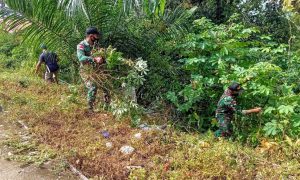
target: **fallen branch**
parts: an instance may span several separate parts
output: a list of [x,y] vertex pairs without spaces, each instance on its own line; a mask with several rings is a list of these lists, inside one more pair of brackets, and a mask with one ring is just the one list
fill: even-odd
[[26,124],[20,120],[16,121],[25,129],[28,130],[29,129],[28,126],[24,125]]
[[89,179],[85,176],[78,170],[72,165],[69,163],[68,164],[69,166],[71,171],[76,175],[79,176],[81,180],[87,180]]

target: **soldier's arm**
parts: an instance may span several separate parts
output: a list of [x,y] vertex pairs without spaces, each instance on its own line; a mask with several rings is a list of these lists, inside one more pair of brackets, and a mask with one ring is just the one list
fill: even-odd
[[228,108],[235,113],[240,114],[238,115],[243,114],[244,114],[243,109],[242,111],[241,107],[238,106],[236,102],[232,97],[229,96],[224,98],[224,103],[226,106]]
[[237,107],[236,102],[232,97],[228,96],[223,99],[224,103],[224,105],[232,111],[237,111]]
[[38,73],[42,63],[43,62],[39,61],[36,66],[35,73],[37,74]]
[[80,62],[93,62],[93,58],[90,56],[86,56],[84,52],[84,48],[83,45],[79,44],[77,47],[77,56]]
[[261,112],[262,109],[259,107],[257,108],[255,108],[247,110],[243,110],[242,113],[245,114],[257,113]]
[[237,105],[236,101],[232,98],[231,97],[227,97],[225,98],[224,99],[224,104],[231,110],[237,113],[237,114],[241,114],[245,115],[253,113],[259,113],[261,110],[261,108],[255,108],[247,110],[242,110],[242,108],[238,106]]
[[40,55],[38,63],[36,64],[35,73],[38,73],[42,63],[44,62],[44,56],[42,55]]

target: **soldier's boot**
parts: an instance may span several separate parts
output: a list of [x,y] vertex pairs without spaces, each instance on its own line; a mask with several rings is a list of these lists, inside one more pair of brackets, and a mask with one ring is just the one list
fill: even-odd
[[90,101],[88,103],[88,111],[93,112],[94,110],[94,103]]
[[104,101],[107,105],[110,104],[111,99],[109,94],[108,91],[104,91],[103,95]]

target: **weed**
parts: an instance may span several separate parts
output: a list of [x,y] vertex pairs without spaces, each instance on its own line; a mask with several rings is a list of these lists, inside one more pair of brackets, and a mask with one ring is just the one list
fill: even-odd
[[5,145],[12,149],[12,153],[11,155],[6,157],[6,159],[10,160],[14,160],[25,163],[25,164],[29,164],[33,163],[39,166],[41,166],[46,162],[56,157],[56,155],[55,151],[54,151],[48,147],[42,145],[38,146],[36,143],[28,141],[23,141],[23,142],[19,139],[12,139],[5,141],[4,144]]
[[[42,82],[28,78],[30,86],[23,88],[17,85],[19,80],[16,75],[0,74],[0,91],[5,92],[5,96],[12,97],[2,99],[6,102],[8,111],[7,119],[22,119],[29,127],[35,142],[30,143],[17,140],[10,140],[6,142],[7,146],[13,146],[16,150],[10,158],[29,163],[41,164],[59,155],[66,158],[54,170],[58,172],[66,168],[66,161],[68,161],[87,176],[96,179],[180,179],[253,179],[258,178],[262,179],[299,178],[300,174],[300,167],[298,141],[286,138],[285,142],[274,145],[268,138],[256,148],[243,144],[222,139],[218,140],[214,138],[213,133],[209,132],[203,135],[180,132],[169,126],[165,131],[153,130],[148,131],[132,128],[130,117],[118,122],[110,112],[104,112],[87,115],[81,107],[85,100],[84,93],[79,89],[76,98],[80,103],[62,103],[61,97],[66,97],[73,94],[69,89],[63,86],[48,86]],[[130,155],[125,155],[120,152],[120,148],[125,145],[131,145],[136,150]],[[104,138],[101,133],[104,129],[110,133],[109,139]],[[148,121],[153,123],[162,122],[158,117],[156,122],[151,116]],[[143,167],[139,169],[127,169],[128,166]],[[141,139],[133,137],[137,133],[141,133]],[[106,147],[107,142],[111,143],[112,147]],[[23,98],[27,103],[19,103]],[[36,108],[42,104],[44,108]],[[4,90],[9,87],[11,91]],[[50,93],[52,98],[48,98]]]

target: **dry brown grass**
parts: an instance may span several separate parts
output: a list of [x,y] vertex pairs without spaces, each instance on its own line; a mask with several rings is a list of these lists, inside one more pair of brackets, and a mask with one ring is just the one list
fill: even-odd
[[[30,78],[26,79],[29,85],[25,87],[20,85],[21,77],[7,78],[8,76],[0,74],[0,102],[6,105],[10,119],[15,120],[21,119],[30,126],[32,134],[39,143],[48,145],[55,149],[62,154],[88,177],[103,177],[107,179],[203,179],[294,179],[300,178],[300,165],[299,152],[296,148],[292,149],[283,143],[279,143],[278,147],[263,150],[244,146],[239,143],[220,140],[215,140],[211,135],[187,134],[170,128],[165,131],[145,131],[135,128],[131,128],[129,120],[118,121],[108,112],[90,114],[85,111],[84,106],[85,94],[82,87],[80,87],[80,102],[76,103],[68,102],[66,97],[70,94],[66,86],[50,86]],[[131,155],[123,155],[119,150],[124,145],[130,145],[136,149]],[[100,133],[106,129],[110,134],[110,138],[106,139]],[[140,166],[141,168],[134,170],[128,170],[126,166]],[[142,132],[142,139],[133,138],[134,134]],[[105,144],[110,141],[114,146],[108,149]],[[148,122],[154,121],[148,117]]]
[[[14,98],[10,100],[6,100],[9,105],[9,110],[15,119],[21,119],[27,123],[31,128],[32,133],[39,143],[47,144],[65,154],[71,163],[84,172],[88,177],[92,177],[105,174],[105,178],[120,179],[127,178],[130,172],[126,167],[132,165],[146,167],[151,160],[151,156],[158,155],[164,156],[170,149],[168,145],[162,146],[160,138],[163,138],[163,133],[156,131],[143,132],[142,139],[136,139],[132,136],[141,130],[130,128],[130,120],[116,121],[110,113],[106,112],[90,114],[82,107],[84,103],[78,105],[69,103],[67,108],[60,105],[61,97],[68,91],[66,87],[62,86],[49,86],[43,83],[31,84],[26,88],[19,86],[17,81],[13,81],[1,79],[1,84],[6,85],[0,87],[1,93],[9,97],[17,97],[21,102],[15,103]],[[130,155],[124,155],[118,150],[124,145],[131,145],[136,149],[134,153]],[[101,133],[104,129],[110,133],[110,139],[105,139]],[[106,142],[111,142],[114,146],[109,149],[105,145]],[[9,92],[5,91],[6,88],[12,89]],[[85,99],[83,94],[82,99]]]

